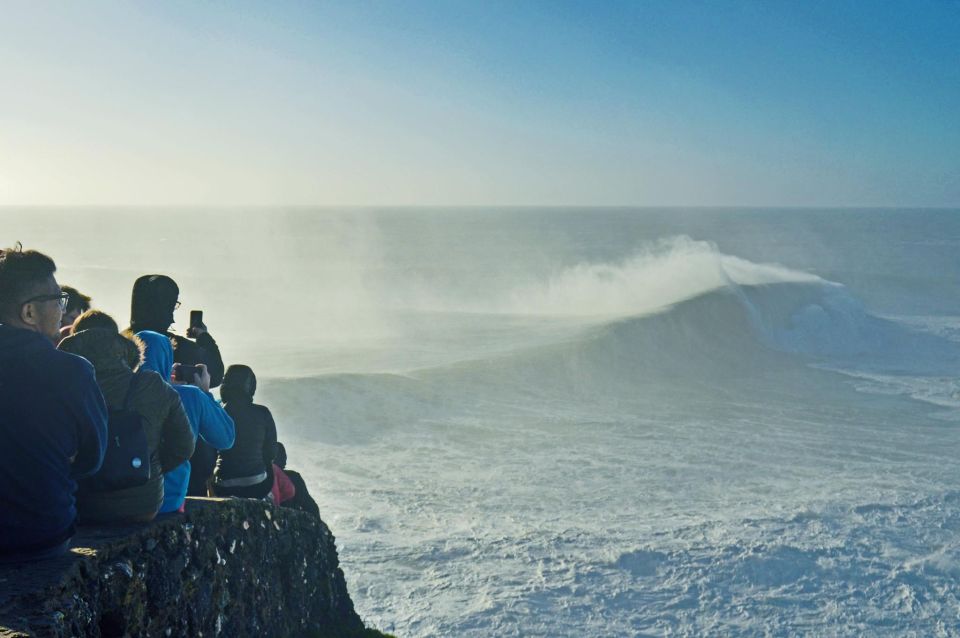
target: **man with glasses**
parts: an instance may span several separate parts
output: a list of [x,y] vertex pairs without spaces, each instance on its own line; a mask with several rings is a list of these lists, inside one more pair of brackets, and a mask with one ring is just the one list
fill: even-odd
[[218,387],[222,381],[224,373],[224,365],[218,345],[203,323],[190,326],[186,332],[186,336],[173,333],[168,330],[174,322],[174,312],[180,308],[179,287],[170,276],[158,274],[140,276],[134,283],[131,299],[131,322],[127,332],[134,334],[143,331],[152,331],[169,336],[174,352],[174,362],[184,365],[205,364],[211,379],[210,388]]
[[107,410],[90,363],[83,358],[56,350],[53,344],[59,336],[60,322],[68,300],[54,277],[56,266],[50,258],[36,251],[23,251],[21,245],[0,251],[0,563],[39,559],[66,552],[74,529],[76,479],[93,474],[101,465],[107,442]]

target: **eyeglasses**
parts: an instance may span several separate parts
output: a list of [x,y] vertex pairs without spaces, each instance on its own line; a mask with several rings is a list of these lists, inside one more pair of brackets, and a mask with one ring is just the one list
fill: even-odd
[[181,305],[181,303],[179,300],[175,302],[174,309],[175,310],[179,309]]
[[70,297],[69,293],[65,292],[60,292],[60,293],[37,296],[26,300],[22,302],[21,306],[29,303],[56,300],[59,302],[60,311],[64,312],[68,304]]

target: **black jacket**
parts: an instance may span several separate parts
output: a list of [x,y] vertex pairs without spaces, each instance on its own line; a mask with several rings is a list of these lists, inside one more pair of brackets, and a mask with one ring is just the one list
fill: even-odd
[[320,514],[318,505],[310,495],[302,475],[294,471],[285,469],[283,470],[295,487],[295,494],[293,498],[282,503],[283,506],[304,511],[311,512],[319,518]]
[[194,341],[182,336],[167,332],[166,334],[171,340],[174,351],[174,362],[187,365],[205,364],[211,377],[211,388],[217,387],[221,384],[224,374],[224,365],[219,348],[212,336],[208,333],[203,333]]
[[224,365],[218,346],[212,337],[207,333],[202,334],[194,341],[186,337],[169,332],[169,328],[174,322],[174,312],[178,305],[179,288],[172,278],[164,275],[145,275],[138,278],[134,284],[131,299],[131,319],[127,334],[132,335],[144,330],[149,330],[167,335],[171,340],[174,351],[174,362],[188,365],[205,364],[211,377],[211,387],[217,387],[221,384],[224,373]]
[[236,438],[233,448],[219,451],[215,474],[220,480],[257,475],[266,471],[272,475],[272,465],[276,452],[277,434],[274,420],[268,408],[248,401],[230,401],[223,407],[234,421],[236,432]]

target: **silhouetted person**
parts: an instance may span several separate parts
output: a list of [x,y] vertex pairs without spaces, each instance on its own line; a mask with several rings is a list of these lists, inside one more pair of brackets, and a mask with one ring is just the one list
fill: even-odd
[[286,463],[286,453],[285,449],[281,443],[277,442],[275,449],[275,456],[272,464],[272,468],[274,479],[274,484],[272,490],[272,499],[275,505],[281,505],[289,501],[295,497],[296,493],[296,488],[284,471],[283,467]]
[[252,403],[256,388],[256,378],[252,370],[244,365],[231,365],[225,374],[220,393],[226,411],[233,418],[236,430],[236,438],[233,448],[219,451],[214,477],[213,489],[216,496],[234,496],[252,498],[263,498],[270,495],[274,480],[272,467],[276,449],[277,437],[275,423],[268,408]]
[[83,294],[75,288],[66,285],[61,287],[61,290],[69,295],[62,319],[61,318],[60,335],[58,341],[69,335],[71,326],[80,315],[91,307],[91,297]]
[[224,366],[218,346],[204,324],[189,327],[186,336],[178,335],[169,331],[170,326],[174,323],[174,312],[179,306],[179,288],[174,280],[164,275],[144,275],[137,279],[133,288],[131,300],[131,322],[128,331],[131,335],[146,330],[165,334],[170,338],[174,351],[174,362],[189,365],[202,364],[206,366],[211,378],[211,388],[221,385],[224,373]]
[[0,563],[36,559],[67,552],[76,519],[75,481],[99,470],[107,443],[107,408],[97,384],[92,365],[80,357],[55,350],[53,343],[58,338],[62,313],[67,301],[54,277],[55,263],[48,257],[36,251],[24,251],[19,247],[0,251]]
[[320,514],[318,505],[310,495],[302,475],[295,471],[286,469],[287,457],[285,448],[283,444],[278,442],[275,463],[278,468],[283,472],[293,485],[294,489],[294,493],[292,497],[281,502],[282,506],[310,512],[319,517]]

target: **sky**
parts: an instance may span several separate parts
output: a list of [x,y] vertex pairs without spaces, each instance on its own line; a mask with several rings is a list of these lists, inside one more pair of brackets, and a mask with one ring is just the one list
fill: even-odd
[[502,0],[253,2],[45,2],[6,0],[0,29],[0,206],[190,205],[341,206],[545,205],[676,206],[960,206],[960,1],[769,1],[747,2]]

